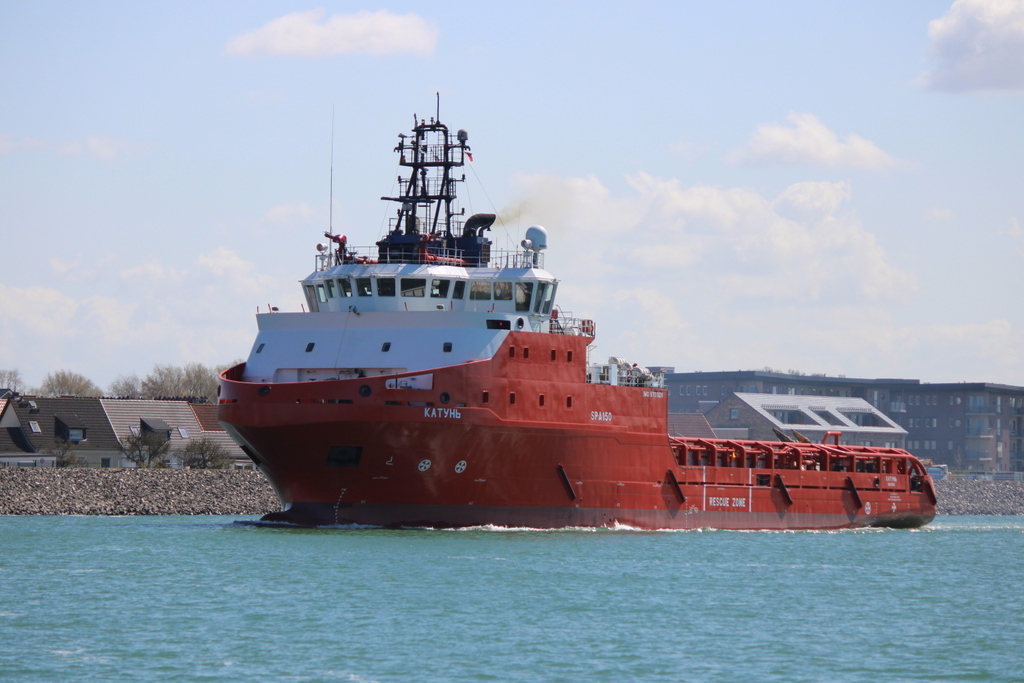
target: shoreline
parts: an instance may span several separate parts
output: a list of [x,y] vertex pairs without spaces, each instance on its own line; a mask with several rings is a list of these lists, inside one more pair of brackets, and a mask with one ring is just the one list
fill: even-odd
[[[44,515],[260,515],[280,510],[281,506],[270,485],[260,472],[249,470],[221,470],[50,468],[9,468],[0,468],[0,516]],[[1024,482],[1007,482],[944,480],[936,482],[939,515],[974,515],[1009,516],[1024,515]]]

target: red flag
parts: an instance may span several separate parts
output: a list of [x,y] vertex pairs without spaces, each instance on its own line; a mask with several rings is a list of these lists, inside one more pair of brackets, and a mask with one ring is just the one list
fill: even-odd
[[466,154],[466,155],[470,162],[473,162],[473,158],[472,153],[467,151]]

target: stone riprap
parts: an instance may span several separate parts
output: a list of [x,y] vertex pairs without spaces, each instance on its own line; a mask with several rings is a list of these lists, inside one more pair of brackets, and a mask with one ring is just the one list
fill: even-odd
[[948,515],[1024,515],[1024,482],[1009,481],[947,480],[936,481],[938,501],[938,513]]
[[73,468],[8,468],[0,468],[0,515],[255,515],[281,510],[281,506],[268,482],[261,473],[249,470],[109,469]]
[[[194,515],[198,514],[241,515],[259,515],[282,509],[264,476],[256,471],[190,470],[160,469],[18,468],[0,468],[0,515],[41,515],[64,514],[97,515]],[[955,515],[1024,515],[1024,482],[1006,482],[943,480],[935,483],[939,499],[938,514]]]

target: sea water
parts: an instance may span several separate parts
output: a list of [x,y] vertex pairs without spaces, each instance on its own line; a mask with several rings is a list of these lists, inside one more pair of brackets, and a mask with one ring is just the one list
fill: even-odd
[[0,517],[0,681],[1022,681],[1024,670],[1024,517],[943,517],[921,530],[864,530],[833,532],[643,532],[628,530],[422,530],[265,528],[230,517]]

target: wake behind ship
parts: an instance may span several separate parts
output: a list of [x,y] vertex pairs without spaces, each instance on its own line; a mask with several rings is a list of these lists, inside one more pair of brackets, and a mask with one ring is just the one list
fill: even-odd
[[901,449],[842,445],[834,432],[822,444],[668,437],[667,396],[662,375],[613,357],[607,364],[588,364],[588,349],[596,335],[595,322],[566,315],[555,303],[559,281],[543,268],[548,234],[538,225],[528,230],[519,250],[499,252],[488,237],[495,215],[466,215],[457,206],[458,169],[472,156],[465,130],[453,134],[437,118],[417,121],[395,148],[408,175],[399,179],[399,193],[383,199],[397,205],[387,233],[372,249],[351,248],[345,236],[324,233],[330,243],[318,245],[316,269],[301,282],[308,311],[257,313],[258,333],[247,361],[224,372],[220,379],[219,420],[272,484],[285,508],[262,519],[308,526],[355,524],[417,527],[500,526],[536,528],[622,526],[638,528],[823,529],[868,526],[916,527],[933,520],[936,504],[935,488],[920,461]]

